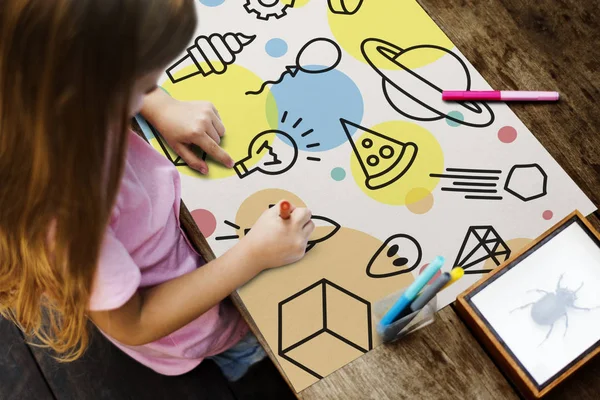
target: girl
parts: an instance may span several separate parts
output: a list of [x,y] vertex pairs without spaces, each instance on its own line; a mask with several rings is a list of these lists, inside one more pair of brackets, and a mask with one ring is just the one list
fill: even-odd
[[249,365],[265,356],[236,310],[222,299],[262,271],[300,260],[314,227],[309,210],[296,208],[288,220],[280,219],[275,206],[262,215],[249,234],[223,256],[207,264],[194,252],[179,227],[180,186],[176,169],[127,127],[132,116],[141,111],[190,165],[207,174],[207,167],[187,146],[193,142],[230,168],[234,161],[217,145],[225,131],[217,111],[208,103],[178,103],[155,87],[159,75],[191,40],[196,27],[194,0],[3,0],[0,13],[0,312],[19,326],[24,333],[54,350],[63,362],[80,358],[88,344],[87,319],[91,319],[108,338],[133,358],[160,373],[170,375],[182,374],[194,368],[205,358],[213,355],[231,381],[242,377]]

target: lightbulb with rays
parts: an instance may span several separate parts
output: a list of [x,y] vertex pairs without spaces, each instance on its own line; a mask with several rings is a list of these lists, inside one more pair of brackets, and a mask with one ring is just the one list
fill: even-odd
[[[255,136],[251,141],[248,147],[248,155],[234,164],[234,169],[240,180],[257,171],[267,175],[278,175],[286,172],[294,166],[298,158],[298,146],[296,140],[292,135],[281,130],[277,130],[273,129],[262,132]],[[292,130],[298,129],[302,121],[302,118],[298,118],[292,126]],[[313,129],[309,129],[300,134],[300,138],[305,138],[313,132]],[[313,148],[321,145],[317,142],[306,144],[306,148]],[[287,110],[282,116],[281,123],[285,124],[288,114]],[[309,156],[306,160],[313,161],[322,161],[317,157],[313,157]],[[258,158],[261,160],[257,163],[253,162]]]
[[[285,172],[292,168],[298,157],[298,147],[294,139],[288,134],[282,131],[276,130],[269,130],[260,133],[253,138],[249,144],[247,157],[240,160],[234,165],[235,171],[241,180],[256,171],[269,175],[277,175]],[[258,163],[252,162],[257,158],[261,158]],[[249,164],[254,164],[251,168],[247,168]]]

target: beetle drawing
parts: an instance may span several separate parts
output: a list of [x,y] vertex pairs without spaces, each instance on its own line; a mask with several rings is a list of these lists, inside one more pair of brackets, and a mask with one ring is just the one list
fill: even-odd
[[566,336],[568,328],[568,308],[572,309],[589,311],[594,308],[579,307],[574,304],[577,299],[577,294],[583,286],[583,281],[575,291],[571,290],[566,287],[561,287],[561,283],[564,274],[563,272],[558,280],[555,291],[551,292],[539,289],[528,290],[543,294],[541,298],[534,302],[529,303],[514,309],[511,312],[524,309],[531,306],[531,317],[536,324],[541,325],[548,325],[550,328],[545,338],[539,345],[543,344],[549,337],[555,324],[560,318],[565,317],[565,331],[563,336]]

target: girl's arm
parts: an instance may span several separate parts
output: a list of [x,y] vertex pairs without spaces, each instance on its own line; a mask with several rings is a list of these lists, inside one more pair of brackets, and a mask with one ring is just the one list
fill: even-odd
[[99,328],[123,344],[135,346],[145,344],[160,339],[189,323],[207,311],[261,271],[256,259],[244,245],[237,245],[221,257],[190,273],[145,290],[140,290],[123,306],[116,310],[91,312],[90,317]]
[[304,255],[308,238],[314,229],[310,211],[304,208],[295,209],[288,220],[280,219],[278,206],[269,209],[261,216],[252,229],[239,243],[223,255],[192,272],[148,289],[139,290],[125,305],[115,310],[90,312],[90,317],[97,326],[113,338],[126,345],[142,345],[159,339],[181,328],[203,314],[263,270],[295,262]]

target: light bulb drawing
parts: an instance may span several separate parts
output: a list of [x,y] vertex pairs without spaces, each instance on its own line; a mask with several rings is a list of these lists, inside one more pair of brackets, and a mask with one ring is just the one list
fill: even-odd
[[[234,169],[240,179],[242,179],[257,171],[267,175],[276,175],[284,173],[293,167],[297,160],[298,156],[298,147],[294,139],[288,133],[278,130],[268,130],[258,134],[253,138],[248,147],[248,156],[234,164]],[[250,166],[256,159],[260,159],[255,165]]]
[[245,95],[258,95],[262,93],[268,84],[275,85],[281,83],[288,73],[293,78],[301,71],[308,74],[315,74],[324,73],[332,70],[337,67],[341,60],[342,56],[340,46],[332,40],[327,38],[314,38],[308,42],[301,48],[296,57],[295,65],[287,65],[285,70],[276,81],[265,81],[257,91],[247,91]]

